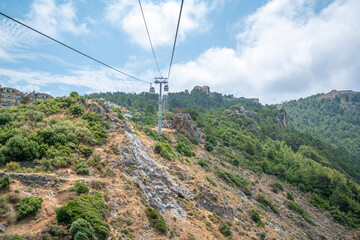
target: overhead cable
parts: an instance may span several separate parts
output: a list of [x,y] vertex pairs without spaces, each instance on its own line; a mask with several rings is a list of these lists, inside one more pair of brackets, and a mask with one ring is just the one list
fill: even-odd
[[146,29],[148,37],[151,47],[153,55],[157,68],[158,71],[161,77],[162,77],[162,76],[158,63],[154,49],[151,39],[147,24],[145,16],[143,10],[141,2],[141,0],[138,0],[142,15]]
[[174,55],[177,39],[179,28],[180,22],[183,6],[184,0],[182,0],[180,10],[177,26],[175,37],[172,53],[169,69],[167,79],[169,79],[172,66]]
[[94,61],[111,69],[137,81],[150,84],[150,82],[145,81],[135,77],[107,64],[88,55],[80,51],[55,39],[33,28],[1,12],[0,11],[0,15],[1,15],[23,26],[45,37],[61,45],[78,53]]

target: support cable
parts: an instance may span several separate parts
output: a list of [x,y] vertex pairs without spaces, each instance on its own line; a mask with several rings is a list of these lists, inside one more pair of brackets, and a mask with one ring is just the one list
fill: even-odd
[[158,71],[160,76],[162,77],[162,76],[158,63],[154,49],[150,35],[147,24],[145,16],[143,10],[141,2],[141,0],[138,0],[142,15],[144,22],[148,37],[151,47],[153,55],[157,68]]
[[169,79],[172,66],[174,54],[177,40],[178,33],[180,22],[183,6],[184,0],[182,0],[180,10],[177,26],[175,37],[172,53],[172,55],[169,68],[167,79]]
[[51,37],[29,26],[11,17],[4,14],[5,13],[0,12],[0,16],[1,15],[23,26],[45,37],[63,46],[80,54],[94,61],[111,69],[124,75],[137,81],[150,84],[150,82],[145,81],[135,77],[107,64],[88,55],[76,49]]

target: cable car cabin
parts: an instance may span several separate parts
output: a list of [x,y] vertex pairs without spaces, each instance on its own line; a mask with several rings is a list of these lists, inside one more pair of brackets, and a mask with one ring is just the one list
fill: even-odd
[[151,86],[150,87],[149,94],[155,94],[155,88]]
[[168,92],[169,90],[168,84],[165,84],[164,88],[164,92]]

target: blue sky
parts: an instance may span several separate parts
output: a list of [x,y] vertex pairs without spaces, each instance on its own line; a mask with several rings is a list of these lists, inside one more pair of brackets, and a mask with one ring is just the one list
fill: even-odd
[[[208,85],[212,91],[248,97],[258,97],[262,103],[277,103],[335,89],[345,89],[360,90],[360,1],[354,0],[185,0],[184,9],[172,72],[169,81],[170,91],[190,90],[195,85]],[[0,11],[21,21],[87,54],[145,81],[152,82],[158,75],[147,37],[139,6],[137,0],[33,0],[29,1],[17,0],[0,0]],[[149,90],[149,85],[133,81],[125,76],[104,67],[0,16],[0,84],[18,88],[24,91],[38,91],[47,92],[55,96],[67,95],[72,91],[78,91],[80,94],[111,91],[140,92]],[[167,74],[180,4],[180,0],[142,0],[144,11],[162,74]]]

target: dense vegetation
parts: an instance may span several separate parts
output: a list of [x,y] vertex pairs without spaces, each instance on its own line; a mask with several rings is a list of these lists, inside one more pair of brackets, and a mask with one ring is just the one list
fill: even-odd
[[[174,112],[178,109],[194,109],[200,112],[205,112],[211,109],[227,108],[235,104],[241,103],[241,104],[249,109],[252,109],[259,105],[250,100],[243,98],[236,98],[218,93],[214,92],[209,95],[199,90],[193,90],[190,92],[187,90],[177,93],[169,93],[168,95],[169,99],[166,104],[167,111]],[[131,94],[120,92],[114,92],[112,93],[108,92],[106,93],[95,93],[84,96],[87,98],[102,98],[127,108],[133,112],[133,116],[132,121],[146,125],[153,125],[157,121],[158,101],[158,94],[152,95],[145,92],[138,94]],[[166,118],[167,114],[163,117]]]
[[[212,154],[222,161],[231,165],[235,168],[240,167],[250,169],[256,172],[274,175],[281,179],[297,186],[304,192],[310,192],[319,197],[323,205],[327,205],[335,220],[345,225],[356,227],[360,226],[360,186],[345,176],[346,170],[336,165],[340,161],[346,162],[346,155],[330,146],[305,134],[300,133],[290,128],[283,128],[278,119],[284,112],[277,110],[275,106],[267,106],[254,109],[255,114],[247,116],[243,114],[234,114],[239,107],[235,106],[227,110],[212,110],[204,114],[200,113],[198,118],[202,120],[202,129],[207,137],[207,142],[213,146]],[[247,194],[251,194],[246,188],[246,181],[245,181],[229,171],[223,171],[215,169],[217,176],[232,186],[241,188]],[[284,190],[280,184],[276,183],[272,186],[275,192]],[[270,202],[258,195],[258,201],[271,207]],[[306,214],[300,214],[306,219]],[[273,205],[273,211],[277,211]]]
[[353,95],[341,95],[337,96],[333,99],[328,98],[318,99],[319,95],[303,99],[291,101],[284,104],[284,105],[289,117],[289,125],[302,132],[309,134],[326,142],[338,148],[347,155],[347,159],[340,159],[337,161],[338,167],[344,169],[348,174],[359,182],[360,182],[360,94]]
[[[76,94],[72,94],[72,96],[52,99],[45,102],[36,102],[31,105],[21,105],[17,108],[6,108],[0,109],[0,164],[9,164],[9,167],[14,166],[14,162],[33,161],[39,164],[35,171],[50,171],[60,168],[78,165],[77,161],[76,153],[80,154],[85,157],[89,157],[92,153],[91,146],[107,142],[107,133],[106,129],[110,128],[109,123],[103,120],[101,115],[84,107],[85,97],[80,97]],[[86,169],[84,165],[78,172],[86,175]]]

